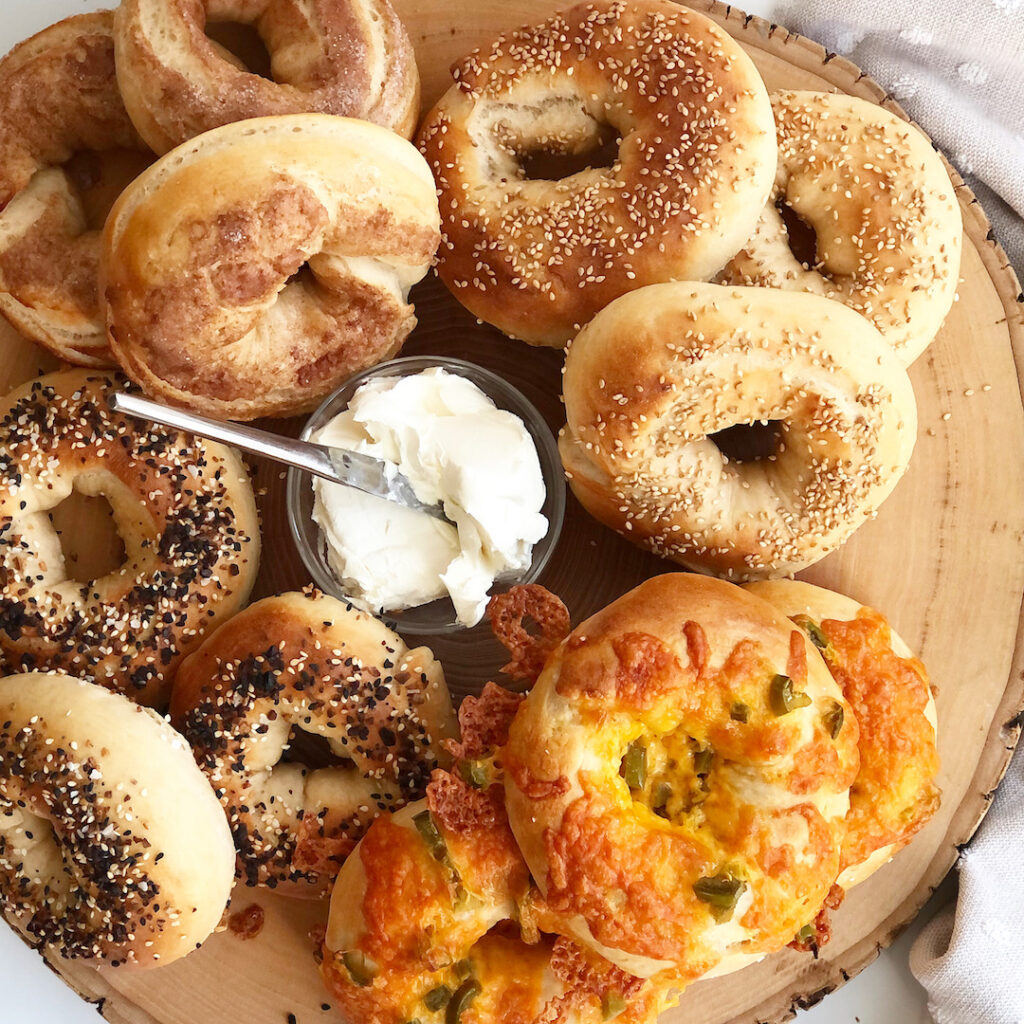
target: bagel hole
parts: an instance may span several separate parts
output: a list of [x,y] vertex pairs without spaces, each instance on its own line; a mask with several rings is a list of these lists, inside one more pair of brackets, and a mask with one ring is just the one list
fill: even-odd
[[42,799],[33,799],[29,794],[24,794],[22,798],[11,804],[9,810],[0,810],[0,832],[13,831],[21,831],[29,841],[44,840],[54,835],[53,818]]
[[330,767],[350,766],[352,762],[335,754],[325,736],[305,730],[300,726],[293,725],[290,732],[288,742],[280,760],[285,763],[300,764],[314,771],[320,769]]
[[251,24],[227,21],[207,22],[205,31],[208,38],[241,61],[247,71],[252,74],[273,81],[270,52],[257,28]]
[[755,421],[750,423],[737,424],[709,435],[711,440],[719,450],[730,462],[745,463],[755,462],[773,458],[784,449],[782,421]]
[[794,258],[803,265],[806,270],[818,265],[817,236],[815,229],[792,207],[781,199],[776,202],[776,207],[787,230],[787,243]]
[[708,741],[695,738],[683,727],[662,735],[647,734],[634,739],[622,754],[619,774],[629,789],[632,800],[649,808],[653,814],[670,821],[679,821],[705,801],[711,790],[711,776],[720,757]]
[[113,149],[100,151],[85,150],[75,153],[61,166],[81,204],[88,231],[98,231],[102,229],[113,204],[126,187],[140,175],[153,160],[152,154],[130,149]]
[[48,516],[59,539],[64,558],[66,578],[79,583],[88,583],[117,570],[124,565],[127,557],[124,543],[118,530],[113,510],[106,497],[86,495],[74,489],[69,497],[49,512]]
[[308,263],[303,263],[296,272],[285,280],[284,288],[294,284],[302,284],[309,288],[316,285],[316,277]]
[[541,148],[518,153],[517,158],[526,180],[559,180],[586,170],[612,167],[618,159],[621,137],[611,125],[600,125],[598,137],[592,144],[579,151],[570,152]]
[[23,867],[38,879],[39,883],[48,885],[55,894],[65,891],[68,877],[73,873],[68,870],[65,845],[60,841],[54,817],[41,798],[34,799],[25,793],[25,799],[17,801],[17,805],[12,805],[9,812],[0,811],[0,835],[9,845],[10,853],[18,851],[19,857],[24,856]]

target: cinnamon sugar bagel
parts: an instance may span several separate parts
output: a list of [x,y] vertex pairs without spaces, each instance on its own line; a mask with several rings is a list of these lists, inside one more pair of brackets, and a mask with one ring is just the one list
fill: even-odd
[[0,902],[33,939],[59,956],[146,967],[170,963],[197,948],[217,926],[228,902],[233,878],[231,837],[218,803],[181,737],[155,713],[84,681],[60,674],[33,673],[0,678]]
[[[200,642],[204,633],[244,604],[255,579],[259,555],[258,514],[246,470],[233,450],[156,426],[142,427],[109,409],[108,393],[127,384],[122,377],[71,370],[30,381],[0,401],[0,665],[5,673],[53,668],[91,679],[145,704],[164,705],[181,656]],[[47,515],[74,491],[108,499],[125,549],[125,564],[98,579],[82,583],[68,577],[60,540]]]
[[127,373],[155,397],[226,419],[293,414],[310,408],[352,374],[394,354],[417,321],[407,300],[409,288],[426,273],[439,240],[437,202],[430,171],[411,143],[376,125],[324,115],[298,115],[237,123],[209,132],[163,157],[124,192],[108,218],[104,238],[102,269],[111,347]]
[[856,719],[811,641],[775,608],[724,581],[686,574],[670,574],[650,579],[580,625],[554,653],[513,721],[503,756],[508,814],[516,839],[549,907],[577,939],[635,975],[668,977],[680,987],[710,971],[723,972],[782,947],[815,915],[838,874],[843,825],[858,764]]
[[[158,154],[210,129],[250,118],[316,112],[368,120],[410,138],[415,127],[419,104],[419,78],[409,37],[387,0],[123,0],[115,15],[118,78],[125,103],[138,130]],[[257,29],[269,52],[272,81],[251,72],[205,35],[207,20],[251,24]]]
[[[172,720],[194,748],[196,759],[218,794],[229,820],[237,851],[239,876],[249,885],[265,885],[294,896],[320,896],[326,891],[348,853],[375,817],[422,795],[431,771],[445,758],[441,742],[454,734],[455,720],[441,666],[425,646],[410,651],[399,637],[369,615],[318,592],[287,593],[255,603],[220,627],[182,665],[176,677],[171,707]],[[283,758],[295,732],[323,737],[335,757],[348,762],[314,769]]]
[[[840,303],[808,294],[683,282],[650,286],[620,298],[596,316],[570,347],[565,363],[564,390],[567,424],[560,438],[560,452],[574,494],[591,514],[633,542],[691,568],[740,580],[782,575],[810,565],[836,548],[874,513],[907,468],[916,435],[916,404],[907,372],[869,322]],[[727,429],[755,427],[766,428],[771,447],[748,460],[725,455]]]
[[[705,279],[718,271],[752,231],[771,187],[776,157],[770,104],[759,74],[740,46],[710,19],[666,0],[596,1],[556,14],[544,23],[510,32],[454,65],[455,82],[425,120],[418,141],[434,171],[440,193],[444,240],[439,255],[439,274],[458,300],[478,317],[531,344],[562,346],[610,300],[641,285],[678,278]],[[588,168],[557,180],[529,180],[522,162],[535,153],[572,154],[589,152],[611,133],[621,138],[612,166]]]
[[941,795],[935,781],[939,766],[936,744],[937,721],[935,705],[925,668],[880,613],[840,594],[797,580],[776,580],[747,585],[748,590],[777,608],[811,637],[851,706],[859,724],[860,770],[851,787],[838,883],[845,890],[861,881],[887,862],[916,835],[938,809]]
[[0,64],[0,311],[18,330],[68,362],[90,366],[112,365],[98,293],[99,233],[112,194],[153,158],[131,124],[120,97],[115,76],[111,13],[106,11],[70,18],[48,28],[13,49]]
[[343,866],[334,889],[321,966],[322,978],[344,1019],[361,1024],[392,1024],[396,1021],[435,1020],[434,1013],[470,1024],[599,1024],[613,1016],[626,1024],[650,1024],[669,1001],[667,991],[617,968],[564,935],[550,934],[544,908],[511,832],[503,805],[499,749],[521,698],[489,683],[480,698],[467,697],[459,711],[462,734],[454,770],[434,772],[425,799],[377,820]]
[[[915,360],[936,335],[954,300],[958,283],[963,232],[960,208],[943,161],[920,130],[884,108],[855,96],[784,90],[772,94],[779,154],[775,188],[753,234],[721,275],[723,283],[806,291],[840,301],[869,319],[906,366]],[[791,252],[789,231],[780,209],[784,204],[813,229],[817,241],[812,262],[804,264]]]

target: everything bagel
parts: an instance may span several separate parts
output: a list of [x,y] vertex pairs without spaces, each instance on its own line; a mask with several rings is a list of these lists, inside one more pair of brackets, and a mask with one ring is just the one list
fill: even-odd
[[197,948],[217,927],[229,899],[233,877],[231,837],[219,805],[181,737],[155,713],[92,684],[63,674],[29,673],[0,679],[0,900],[33,939],[65,957],[147,967],[170,963]]
[[[343,860],[375,817],[422,795],[431,771],[446,760],[441,742],[454,734],[455,720],[441,666],[426,647],[409,650],[399,636],[369,615],[318,592],[287,593],[255,603],[217,629],[182,665],[176,678],[171,706],[172,719],[193,747],[197,761],[218,794],[227,815],[238,852],[238,874],[249,885],[265,885],[291,895],[313,897],[324,894]],[[295,731],[321,736],[344,763],[315,769],[282,759]]]
[[[172,677],[183,655],[201,642],[204,633],[245,603],[256,576],[260,549],[257,511],[246,469],[233,450],[155,426],[142,427],[109,409],[108,394],[127,385],[122,377],[71,370],[32,380],[0,401],[0,660],[6,673],[44,669],[67,671],[121,691],[143,704],[165,705]],[[84,582],[69,579],[59,538],[47,515],[74,491],[107,497],[125,548],[126,562],[100,579]]]

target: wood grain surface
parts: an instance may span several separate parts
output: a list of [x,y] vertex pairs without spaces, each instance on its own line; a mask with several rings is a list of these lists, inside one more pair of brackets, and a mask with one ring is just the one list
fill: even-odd
[[[664,1024],[747,1024],[784,1019],[796,1006],[809,1006],[868,964],[925,902],[983,816],[1019,733],[1024,691],[1021,619],[1024,519],[1024,423],[1018,368],[1024,364],[1024,309],[1018,284],[973,195],[953,172],[967,232],[958,300],[936,341],[911,369],[919,407],[920,431],[911,469],[876,517],[836,553],[802,575],[884,610],[905,639],[919,651],[937,685],[943,807],[935,819],[895,860],[850,894],[835,918],[834,938],[818,960],[786,950],[729,977],[693,985]],[[188,959],[152,973],[101,970],[55,959],[53,967],[112,1023],[169,1024],[236,1022],[284,1024],[292,1014],[298,1024],[338,1020],[316,974],[309,931],[326,918],[326,903],[291,901],[263,891],[241,889],[235,893],[234,910],[259,902],[266,910],[266,926],[257,939],[245,943],[229,933],[218,934]],[[554,431],[564,423],[559,397],[560,353],[529,348],[479,324],[431,277],[412,293],[420,323],[402,354],[441,354],[465,357],[501,372],[540,408]],[[450,62],[501,30],[547,16],[557,5],[540,0],[393,0],[416,45],[426,107],[448,87]],[[541,582],[564,597],[576,622],[646,577],[674,567],[634,548],[588,518],[571,497],[560,544]],[[770,87],[842,90],[900,110],[856,66],[803,38],[724,5],[698,0],[691,4],[722,23],[750,53]],[[287,531],[281,468],[257,465],[266,548],[256,596],[309,582]],[[497,672],[503,654],[483,627],[431,642],[457,694],[476,690]],[[54,364],[4,327],[0,336],[0,384],[13,385]],[[103,531],[101,508],[78,519],[80,537]],[[296,431],[300,424],[276,422],[275,428]]]

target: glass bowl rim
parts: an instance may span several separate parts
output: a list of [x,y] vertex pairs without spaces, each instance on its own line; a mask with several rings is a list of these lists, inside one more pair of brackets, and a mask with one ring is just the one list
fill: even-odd
[[[342,392],[357,390],[360,385],[378,376],[402,377],[436,367],[464,376],[479,386],[498,407],[514,413],[523,423],[535,445],[546,490],[545,501],[548,530],[534,546],[530,566],[515,578],[498,577],[491,589],[496,593],[510,586],[535,582],[547,566],[558,544],[564,521],[566,498],[566,485],[556,436],[536,407],[518,388],[490,369],[457,357],[424,355],[400,357],[380,363],[352,375],[330,393],[307,418],[298,437],[304,441],[327,422],[328,411],[341,412],[347,405],[332,410]],[[285,501],[290,533],[299,555],[315,586],[323,592],[343,601],[351,601],[334,574],[320,565],[320,559],[310,541],[309,534],[315,532],[319,541],[319,529],[310,519],[311,529],[306,524],[300,508],[302,486],[309,486],[310,476],[306,471],[291,466],[287,473]],[[441,635],[475,628],[458,622],[449,597],[441,597],[438,601],[397,612],[370,612],[398,632],[411,635]],[[416,622],[403,616],[445,601],[451,608],[450,622]]]

